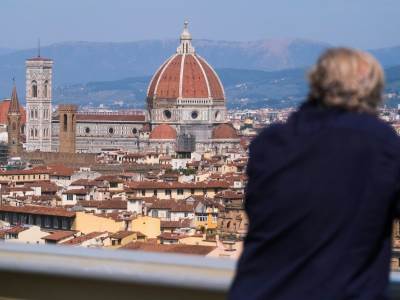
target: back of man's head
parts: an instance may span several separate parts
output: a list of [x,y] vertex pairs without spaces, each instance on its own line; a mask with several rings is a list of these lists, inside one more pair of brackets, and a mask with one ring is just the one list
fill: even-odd
[[338,107],[349,110],[372,113],[375,113],[377,108],[382,101],[382,95],[384,84],[384,74],[380,65],[372,55],[362,51],[344,48],[332,48],[322,54],[315,66],[311,70],[309,74],[310,90],[308,101],[320,104],[327,107]]

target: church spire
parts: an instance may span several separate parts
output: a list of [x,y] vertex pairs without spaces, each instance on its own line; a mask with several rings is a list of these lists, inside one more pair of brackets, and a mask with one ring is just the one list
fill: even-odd
[[8,113],[20,113],[20,108],[19,103],[16,86],[15,81],[15,79],[13,79],[13,87],[12,91],[11,100],[9,108]]
[[195,51],[194,47],[191,45],[192,37],[188,29],[189,22],[186,19],[184,23],[184,28],[180,36],[180,45],[177,49],[177,53],[180,54],[193,54]]

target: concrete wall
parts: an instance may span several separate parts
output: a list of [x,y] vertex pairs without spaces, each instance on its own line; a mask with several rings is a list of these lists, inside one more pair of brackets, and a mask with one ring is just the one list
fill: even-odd
[[125,229],[125,223],[122,221],[116,221],[110,218],[107,218],[94,215],[90,213],[81,212],[77,212],[75,219],[71,229],[80,231],[85,234],[96,231],[105,231],[113,233]]
[[147,238],[156,238],[161,233],[160,228],[160,219],[147,216],[141,216],[131,221],[131,230],[134,231],[138,231],[146,235]]

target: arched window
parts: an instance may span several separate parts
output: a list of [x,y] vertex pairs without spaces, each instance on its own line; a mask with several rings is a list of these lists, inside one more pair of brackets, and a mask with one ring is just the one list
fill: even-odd
[[67,114],[64,114],[63,117],[63,125],[64,131],[67,131]]
[[38,131],[36,127],[34,130],[34,136],[37,137],[38,135]]
[[34,79],[32,82],[32,96],[33,98],[37,98],[38,94],[37,83]]
[[34,112],[35,118],[36,119],[38,119],[38,111],[36,108]]
[[47,98],[48,96],[48,81],[46,80],[44,84],[44,97]]
[[31,137],[35,136],[34,135],[34,131],[35,130],[31,129],[30,134]]
[[34,117],[34,111],[32,108],[30,111],[30,116],[32,120]]
[[12,130],[16,130],[17,125],[16,124],[14,121],[12,124]]

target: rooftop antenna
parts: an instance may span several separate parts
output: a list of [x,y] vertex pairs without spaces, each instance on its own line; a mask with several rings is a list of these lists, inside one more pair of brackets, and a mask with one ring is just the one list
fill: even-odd
[[40,50],[41,47],[40,42],[40,38],[38,38],[38,55],[39,59],[41,56],[40,52],[41,48]]

